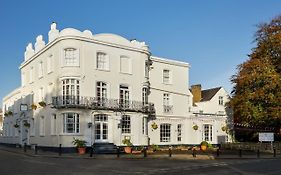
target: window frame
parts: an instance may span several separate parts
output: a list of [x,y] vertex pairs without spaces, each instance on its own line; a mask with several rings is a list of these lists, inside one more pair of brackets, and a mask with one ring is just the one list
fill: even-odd
[[[109,59],[109,55],[105,52],[101,51],[97,51],[96,54],[96,69],[99,70],[108,71],[110,70]],[[100,56],[99,58],[99,55],[103,55],[104,56],[102,61]],[[103,66],[99,66],[101,65],[101,62]]]
[[162,83],[165,84],[171,84],[172,83],[171,70],[167,69],[163,69],[162,74]]
[[[62,52],[63,62],[63,66],[66,67],[79,67],[80,65],[80,53],[78,48],[74,47],[65,47]],[[67,54],[67,50],[68,52],[72,51],[73,52],[72,55],[69,53],[72,57],[66,58]]]
[[163,123],[161,124],[160,125],[160,142],[165,143],[171,142],[171,124],[169,123]]
[[[62,129],[63,134],[68,134],[73,135],[80,134],[80,115],[79,113],[69,112],[67,113],[63,113],[63,131]],[[72,131],[73,132],[67,132],[69,131],[68,127],[71,125],[73,126]],[[67,118],[69,117],[73,117],[73,121],[71,122],[66,120],[72,120]]]
[[124,134],[131,134],[131,116],[129,115],[122,115],[121,120],[121,133]]

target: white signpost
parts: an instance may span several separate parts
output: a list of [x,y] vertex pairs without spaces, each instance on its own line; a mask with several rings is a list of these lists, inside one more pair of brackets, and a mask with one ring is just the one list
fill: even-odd
[[265,133],[259,133],[259,141],[262,142],[273,142],[274,140],[274,133],[270,132],[265,132],[267,133],[263,132]]

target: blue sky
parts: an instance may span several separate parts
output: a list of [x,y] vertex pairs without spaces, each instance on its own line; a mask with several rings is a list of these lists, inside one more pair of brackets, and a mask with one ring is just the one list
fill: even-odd
[[51,22],[56,21],[60,30],[67,27],[72,27],[82,30],[89,29],[94,33],[113,33],[118,34],[128,39],[136,38],[149,44],[153,55],[187,62],[191,64],[190,75],[190,84],[194,84],[201,83],[204,89],[219,86],[224,86],[229,93],[233,89],[229,79],[236,71],[236,66],[247,59],[247,55],[255,45],[252,42],[257,23],[270,21],[274,17],[281,14],[281,2],[276,0],[174,0],[167,1],[161,0],[122,0],[118,1],[114,0],[105,0],[101,1],[87,0],[17,0],[0,0],[0,56],[1,62],[0,85],[0,99],[14,89],[20,86],[20,76],[18,67],[22,62],[26,45],[30,42],[34,43],[37,35],[42,34],[46,40]]

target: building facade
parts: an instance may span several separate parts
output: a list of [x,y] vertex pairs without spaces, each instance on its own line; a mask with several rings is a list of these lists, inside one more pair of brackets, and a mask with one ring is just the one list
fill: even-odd
[[86,140],[88,146],[99,143],[112,143],[116,145],[123,145],[122,140],[129,139],[135,146],[153,144],[165,145],[188,144],[199,144],[203,138],[193,138],[192,127],[194,122],[198,120],[192,111],[193,107],[193,96],[189,89],[189,64],[162,58],[151,56],[149,48],[145,43],[134,40],[130,41],[120,36],[113,34],[92,34],[89,30],[81,31],[71,28],[67,28],[59,31],[54,22],[48,34],[48,43],[44,41],[42,35],[37,36],[34,48],[31,43],[26,47],[24,62],[20,65],[21,77],[21,87],[13,91],[3,99],[3,110],[5,114],[3,130],[4,136],[0,139],[2,143],[17,144],[37,144],[43,147],[56,147],[61,144],[65,147],[73,147],[72,142],[74,137]]

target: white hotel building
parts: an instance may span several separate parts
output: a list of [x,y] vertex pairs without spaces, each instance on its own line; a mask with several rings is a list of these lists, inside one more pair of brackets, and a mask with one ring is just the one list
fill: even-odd
[[[214,144],[218,143],[218,136],[227,136],[226,132],[221,130],[221,127],[226,125],[226,114],[218,116],[219,120],[207,118],[194,113],[193,96],[189,89],[189,64],[181,62],[152,56],[146,43],[135,40],[130,41],[120,36],[113,34],[92,34],[89,30],[81,31],[71,28],[67,28],[59,31],[54,22],[48,34],[48,43],[44,41],[42,35],[37,36],[34,48],[30,42],[26,48],[23,62],[20,66],[22,86],[6,96],[3,100],[3,111],[4,116],[3,134],[0,138],[0,142],[8,144],[37,144],[42,147],[58,147],[59,143],[65,148],[72,148],[73,137],[86,140],[89,146],[100,143],[122,145],[123,138],[129,138],[135,146],[151,144],[164,145],[185,145],[198,144],[204,139]],[[198,130],[194,130],[194,125],[198,125]],[[212,126],[207,131],[205,125]],[[228,99],[227,95],[222,98]]]

